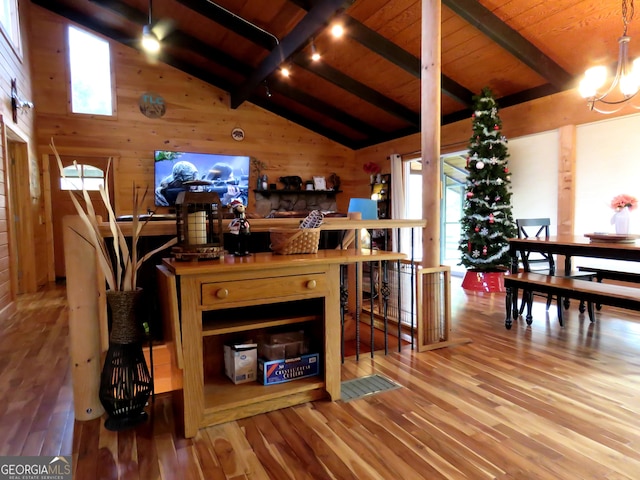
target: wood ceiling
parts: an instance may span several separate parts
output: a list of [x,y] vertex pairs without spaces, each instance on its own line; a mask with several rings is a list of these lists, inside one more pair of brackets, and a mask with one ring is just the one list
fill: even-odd
[[[247,100],[355,150],[420,131],[420,103],[421,0],[216,0],[153,0],[152,23],[169,29],[158,59],[230,93],[230,108],[236,108]],[[489,85],[502,108],[575,87],[583,71],[595,62],[614,64],[617,54],[617,40],[623,31],[620,0],[442,0],[442,124],[469,118],[472,95]],[[32,2],[105,36],[139,49],[142,28],[149,20],[149,0],[32,0]],[[346,34],[340,39],[332,38],[328,27],[335,21],[343,22]],[[317,63],[310,60],[312,39],[323,58]],[[283,79],[278,70],[282,64],[291,64],[292,75]],[[628,34],[633,37],[639,30],[632,21]],[[631,55],[639,51],[631,40]]]

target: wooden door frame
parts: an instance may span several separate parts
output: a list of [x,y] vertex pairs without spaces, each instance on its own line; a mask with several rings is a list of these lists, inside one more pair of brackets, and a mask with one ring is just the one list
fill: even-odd
[[[10,272],[12,293],[14,300],[19,293],[35,292],[37,288],[34,234],[32,213],[30,207],[32,202],[29,181],[29,146],[28,141],[21,137],[16,131],[5,125],[4,137],[6,158],[5,163],[5,176],[7,205],[6,205],[9,239]],[[26,176],[16,171],[17,168],[26,169]],[[10,161],[15,156],[15,162]],[[16,216],[20,220],[16,222]]]

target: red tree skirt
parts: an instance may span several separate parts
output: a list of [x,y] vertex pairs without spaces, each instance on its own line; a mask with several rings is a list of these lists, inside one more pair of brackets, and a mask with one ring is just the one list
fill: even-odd
[[486,271],[468,270],[466,273],[462,283],[462,288],[466,290],[491,293],[496,292],[505,292],[504,279],[505,271]]

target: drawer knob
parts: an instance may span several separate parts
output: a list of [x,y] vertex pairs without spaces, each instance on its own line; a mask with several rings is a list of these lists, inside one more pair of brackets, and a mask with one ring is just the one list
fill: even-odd
[[310,280],[306,283],[306,287],[309,289],[315,289],[317,285],[316,280]]
[[216,296],[219,299],[224,299],[228,297],[229,292],[227,289],[223,288],[222,288],[218,290],[217,289]]

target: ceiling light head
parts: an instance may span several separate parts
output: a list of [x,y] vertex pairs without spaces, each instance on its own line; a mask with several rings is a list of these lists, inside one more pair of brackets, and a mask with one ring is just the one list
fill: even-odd
[[289,77],[291,73],[291,70],[289,66],[284,66],[280,68],[280,72],[283,77]]
[[160,49],[160,43],[157,37],[153,32],[150,25],[148,24],[143,26],[142,42],[142,46],[144,50],[150,53],[157,53]]
[[334,24],[331,29],[331,33],[335,38],[339,38],[343,36],[344,32],[344,27],[340,24]]

